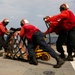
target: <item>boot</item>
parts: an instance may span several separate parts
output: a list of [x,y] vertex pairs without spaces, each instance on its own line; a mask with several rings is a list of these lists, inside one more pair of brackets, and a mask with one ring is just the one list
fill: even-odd
[[65,58],[65,54],[63,53],[62,52],[59,56],[62,58]]
[[29,64],[38,65],[38,63],[36,59],[36,57],[30,57]]
[[67,60],[68,61],[73,61],[73,59],[72,55],[68,55]]
[[60,68],[64,63],[64,60],[59,57],[56,58],[57,64],[52,67],[56,68]]

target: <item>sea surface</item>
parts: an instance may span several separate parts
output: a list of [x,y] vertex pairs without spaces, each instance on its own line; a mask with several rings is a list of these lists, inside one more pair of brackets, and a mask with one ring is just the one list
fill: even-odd
[[[49,34],[49,35],[46,35],[46,41],[47,43],[56,44],[57,38],[58,38],[58,35],[55,34]],[[49,35],[51,35],[49,36]]]

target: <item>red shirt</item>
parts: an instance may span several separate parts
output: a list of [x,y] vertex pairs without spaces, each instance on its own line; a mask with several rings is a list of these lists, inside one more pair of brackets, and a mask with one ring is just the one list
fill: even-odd
[[39,29],[32,25],[28,23],[26,24],[24,24],[21,28],[20,35],[19,33],[20,37],[26,36],[25,37],[30,41],[32,41],[32,38],[33,34],[37,32],[38,30],[39,32]]
[[[57,21],[59,21],[59,24],[56,24],[56,26],[60,26],[63,30],[69,31],[70,30],[74,27],[75,27],[75,17],[73,13],[69,10],[65,10],[63,11],[59,14],[47,19],[46,22]],[[54,24],[53,26],[55,27]]]
[[0,36],[2,36],[6,33],[7,29],[3,24],[1,21],[0,26]]
[[[50,28],[44,33],[46,34],[54,32],[57,34],[59,34],[62,29],[60,25],[59,22],[53,22],[50,24]],[[57,25],[58,23],[59,25]]]

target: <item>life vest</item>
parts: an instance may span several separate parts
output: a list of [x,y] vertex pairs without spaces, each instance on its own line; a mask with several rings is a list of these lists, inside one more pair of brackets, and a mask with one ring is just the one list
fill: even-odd
[[70,11],[68,11],[70,16],[69,19],[64,18],[59,22],[62,24],[62,28],[67,31],[71,30],[74,26],[75,28],[75,18],[74,14]]
[[32,39],[32,37],[35,32],[39,31],[39,29],[34,26],[30,24],[26,24],[23,26],[25,31],[24,30],[24,35],[30,42]]

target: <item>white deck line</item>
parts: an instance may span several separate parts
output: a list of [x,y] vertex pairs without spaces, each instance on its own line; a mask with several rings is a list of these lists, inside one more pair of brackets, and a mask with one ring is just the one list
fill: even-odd
[[[70,61],[71,64],[74,70],[75,70],[75,59],[74,57],[74,61]],[[66,46],[63,46],[63,47],[65,51],[66,56],[67,54],[67,50]]]
[[74,70],[75,70],[75,61],[72,61],[70,62]]

